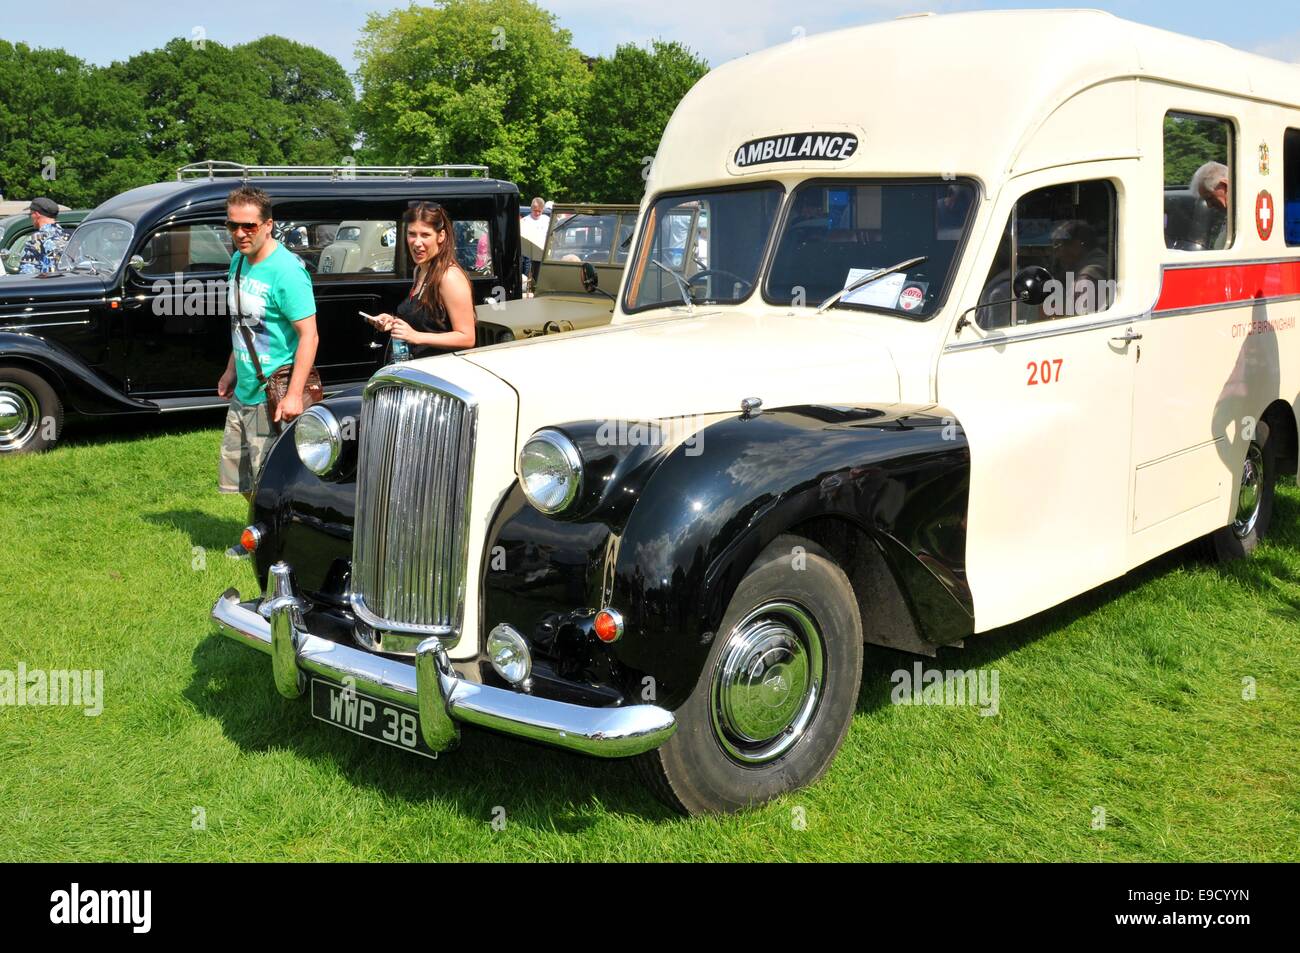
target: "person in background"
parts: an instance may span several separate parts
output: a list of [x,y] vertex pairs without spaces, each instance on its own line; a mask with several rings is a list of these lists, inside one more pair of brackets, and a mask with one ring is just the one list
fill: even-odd
[[[377,314],[373,323],[378,329],[389,332],[392,339],[406,342],[412,359],[443,352],[471,348],[476,344],[476,323],[471,282],[456,258],[455,231],[446,210],[436,202],[415,202],[405,212],[406,236],[411,261],[416,269],[411,292],[393,314]],[[391,340],[385,355],[385,363],[393,361]]]
[[1227,238],[1227,215],[1230,198],[1230,182],[1228,166],[1214,160],[1204,164],[1196,170],[1189,185],[1192,194],[1204,200],[1211,213],[1211,219],[1207,232],[1206,249],[1224,249]]
[[[520,221],[521,240],[530,242],[539,249],[544,249],[551,220],[550,214],[546,214],[546,204],[542,198],[536,196],[531,202],[529,215],[523,216]],[[542,262],[523,256],[524,276],[530,280],[534,280]]]
[[[274,423],[291,421],[303,412],[303,393],[317,350],[316,306],[311,278],[300,258],[271,237],[273,229],[271,197],[265,191],[245,186],[233,190],[228,197],[226,226],[236,249],[229,267],[227,303],[231,318],[232,354],[217,387],[217,396],[230,401],[223,438],[219,471],[219,489],[224,493],[241,493],[251,502],[261,464],[276,437]],[[263,385],[259,382],[241,325],[249,330],[263,378],[268,379],[283,366],[293,363],[293,372],[286,394],[278,406],[276,420],[271,420]],[[245,558],[249,553],[240,542],[226,551],[231,558]]]
[[27,241],[22,251],[18,270],[20,274],[31,275],[52,273],[58,269],[63,251],[68,242],[69,235],[57,221],[59,205],[48,197],[40,197],[33,200],[27,210],[36,231]]

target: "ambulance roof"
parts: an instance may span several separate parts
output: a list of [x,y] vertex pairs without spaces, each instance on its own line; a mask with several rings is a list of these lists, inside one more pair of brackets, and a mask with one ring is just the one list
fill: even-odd
[[[685,96],[665,131],[648,185],[650,193],[687,185],[767,178],[782,174],[971,174],[991,183],[1006,175],[1030,132],[1077,92],[1108,80],[1129,77],[1157,79],[1283,104],[1300,104],[1300,67],[1242,52],[1223,45],[1137,24],[1096,10],[1016,10],[916,16],[805,37],[730,62],[710,72]],[[740,145],[759,139],[814,131],[854,133],[860,144],[850,158],[835,162],[796,160],[737,168],[734,157]]]

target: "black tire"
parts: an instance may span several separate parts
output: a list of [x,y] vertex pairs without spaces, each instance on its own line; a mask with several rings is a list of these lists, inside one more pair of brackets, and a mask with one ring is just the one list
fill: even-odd
[[1277,471],[1276,453],[1277,441],[1270,436],[1268,425],[1261,421],[1257,426],[1255,439],[1249,443],[1244,461],[1239,494],[1237,517],[1233,522],[1211,534],[1208,539],[1210,554],[1222,563],[1249,557],[1270,528],[1273,509]]
[[[652,790],[673,809],[689,814],[739,811],[816,781],[830,765],[848,730],[857,702],[863,655],[863,632],[857,601],[847,575],[818,544],[801,537],[786,535],[777,538],[754,562],[732,597],[699,680],[691,696],[675,711],[679,729],[663,746],[636,759],[639,772]],[[774,734],[742,735],[737,726],[753,727],[757,723]],[[821,677],[814,675],[819,654]]]
[[46,380],[36,373],[14,366],[0,366],[0,454],[37,452],[52,447],[59,439],[63,426],[63,405],[58,396]]

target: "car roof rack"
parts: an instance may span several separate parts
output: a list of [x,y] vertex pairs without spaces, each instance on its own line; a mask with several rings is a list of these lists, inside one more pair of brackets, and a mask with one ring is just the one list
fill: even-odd
[[488,177],[488,166],[467,164],[387,166],[368,166],[346,163],[331,166],[251,165],[219,160],[204,160],[181,167],[177,172],[177,181],[195,178],[237,177],[245,180],[254,177],[289,176],[327,176],[332,180],[348,180],[361,177],[415,178],[424,176],[443,177],[461,175]]

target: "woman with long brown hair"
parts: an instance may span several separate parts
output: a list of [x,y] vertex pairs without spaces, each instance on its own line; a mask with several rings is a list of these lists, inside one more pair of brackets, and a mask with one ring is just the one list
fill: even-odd
[[412,291],[393,314],[375,315],[375,326],[391,334],[385,362],[393,360],[392,341],[406,341],[412,358],[473,347],[476,340],[475,315],[471,283],[456,259],[454,230],[448,214],[441,205],[431,202],[412,202],[404,216],[407,245],[414,272]]

